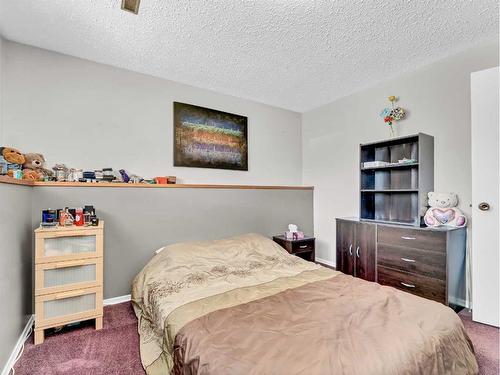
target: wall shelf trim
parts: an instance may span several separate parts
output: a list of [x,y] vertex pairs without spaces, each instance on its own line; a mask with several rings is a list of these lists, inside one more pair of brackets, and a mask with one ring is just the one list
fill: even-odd
[[141,183],[137,184],[101,182],[95,183],[65,182],[49,182],[20,180],[11,178],[6,176],[0,176],[0,183],[4,183],[37,187],[69,187],[102,188],[158,188],[177,189],[181,188],[188,189],[245,189],[250,190],[254,189],[259,190],[314,190],[314,186],[268,185],[243,185],[221,184],[149,184]]

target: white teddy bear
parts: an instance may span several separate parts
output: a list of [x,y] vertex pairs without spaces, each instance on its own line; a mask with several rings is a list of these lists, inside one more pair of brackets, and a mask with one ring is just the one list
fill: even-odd
[[428,203],[430,207],[427,211],[424,217],[424,221],[428,227],[448,226],[453,227],[461,227],[465,226],[467,221],[465,215],[456,207],[458,203],[458,196],[454,193],[446,193],[428,192]]

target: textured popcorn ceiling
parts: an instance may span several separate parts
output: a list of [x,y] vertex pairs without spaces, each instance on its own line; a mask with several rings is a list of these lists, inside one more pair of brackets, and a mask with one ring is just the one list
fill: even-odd
[[321,105],[423,64],[433,61],[483,41],[491,41],[498,37],[498,0],[378,0],[301,1],[295,0],[184,0],[142,0],[138,16],[120,10],[121,0],[0,0],[0,31],[7,39],[212,90],[301,112]]

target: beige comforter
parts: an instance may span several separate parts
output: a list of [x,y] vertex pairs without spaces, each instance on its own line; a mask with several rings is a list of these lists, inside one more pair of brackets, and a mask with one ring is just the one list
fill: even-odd
[[141,360],[148,374],[409,374],[475,374],[478,370],[471,344],[457,315],[448,307],[391,288],[353,278],[292,256],[272,241],[259,235],[249,234],[224,240],[170,245],[153,258],[137,276],[133,284],[132,298],[139,321]]

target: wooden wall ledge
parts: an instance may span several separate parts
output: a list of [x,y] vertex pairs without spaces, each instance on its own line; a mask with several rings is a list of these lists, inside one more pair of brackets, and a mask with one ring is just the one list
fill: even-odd
[[111,183],[107,182],[91,183],[67,182],[46,182],[38,181],[34,182],[25,180],[19,180],[4,176],[0,176],[0,183],[24,185],[38,187],[83,187],[106,188],[166,188],[209,189],[222,189],[273,190],[314,190],[314,186],[285,186],[263,185],[242,185],[220,184],[148,184],[142,183],[138,184],[120,183]]
[[15,179],[4,175],[0,175],[0,183],[10,184],[21,185],[30,186],[34,186],[34,182],[29,180],[25,180]]

